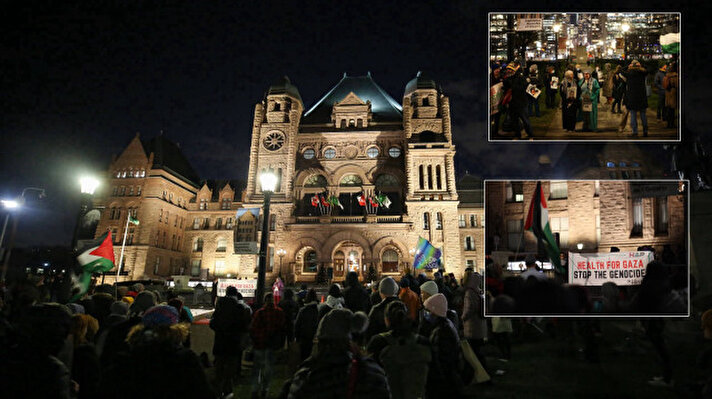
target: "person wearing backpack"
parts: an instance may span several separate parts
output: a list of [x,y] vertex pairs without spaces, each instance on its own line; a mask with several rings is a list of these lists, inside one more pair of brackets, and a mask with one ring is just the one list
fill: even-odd
[[366,350],[384,369],[387,376],[393,399],[411,399],[424,397],[426,378],[432,357],[429,342],[426,338],[414,333],[412,320],[408,317],[408,309],[402,301],[393,301],[387,306],[385,314],[385,322],[390,331],[373,336]]
[[291,379],[284,384],[281,397],[291,399],[390,399],[391,395],[387,378],[382,368],[372,359],[361,354],[359,348],[353,341],[353,334],[364,332],[369,320],[363,311],[354,313],[346,308],[331,310],[319,323],[316,346],[313,355],[305,361]]
[[465,274],[463,285],[466,287],[462,317],[464,328],[464,335],[483,367],[487,370],[487,362],[481,350],[485,343],[487,336],[487,324],[484,316],[485,302],[481,285],[481,275],[473,272],[469,272]]
[[428,338],[431,346],[432,357],[428,373],[426,388],[426,398],[441,398],[445,392],[449,394],[445,397],[454,398],[461,394],[464,384],[460,373],[463,363],[463,358],[458,333],[454,325],[447,317],[448,304],[444,294],[438,293],[427,299],[424,303],[424,307],[427,311],[424,316],[424,322],[432,324],[433,328]]

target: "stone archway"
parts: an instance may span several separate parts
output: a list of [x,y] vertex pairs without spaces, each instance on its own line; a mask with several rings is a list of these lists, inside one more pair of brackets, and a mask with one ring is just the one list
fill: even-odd
[[[373,251],[374,257],[373,262],[378,272],[388,274],[397,274],[402,272],[410,260],[410,255],[406,246],[398,239],[390,236],[379,238],[374,245]],[[391,264],[393,261],[393,251],[397,257],[396,265]],[[384,270],[384,256],[387,258],[388,266]]]

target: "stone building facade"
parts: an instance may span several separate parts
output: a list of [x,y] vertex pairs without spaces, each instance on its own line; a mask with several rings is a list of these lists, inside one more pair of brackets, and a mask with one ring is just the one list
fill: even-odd
[[[128,279],[186,274],[204,279],[216,276],[252,278],[256,275],[257,256],[243,250],[260,241],[263,196],[259,176],[266,171],[277,175],[277,186],[271,198],[269,227],[268,280],[281,273],[289,282],[314,281],[319,268],[332,269],[334,281],[343,280],[350,269],[365,277],[371,267],[380,275],[399,275],[412,265],[417,239],[422,236],[443,250],[443,266],[460,277],[467,265],[481,270],[484,264],[482,189],[480,181],[467,176],[458,190],[454,170],[455,147],[452,141],[449,99],[433,81],[419,75],[407,83],[400,103],[378,86],[369,73],[365,76],[345,76],[307,111],[297,88],[286,78],[269,87],[264,99],[255,106],[247,182],[201,181],[177,146],[162,136],[143,142],[137,135],[110,166],[104,191],[98,194],[94,206],[103,212],[96,232],[98,236],[108,229],[114,232],[118,260],[128,210],[140,220],[140,226],[129,226],[129,237],[124,256]],[[121,187],[140,187],[130,191]],[[458,191],[467,197],[462,202]]]
[[[558,240],[561,251],[584,252],[609,252],[612,246],[624,251],[636,250],[640,246],[651,246],[661,253],[667,244],[675,253],[686,254],[687,203],[686,195],[680,191],[685,183],[677,181],[562,180],[558,181],[542,181],[542,191],[546,197],[550,227]],[[485,185],[487,229],[487,252],[496,256],[499,261],[513,260],[517,253],[517,261],[524,254],[537,252],[537,243],[533,233],[522,230],[537,181],[487,181]],[[578,243],[584,245],[580,251],[577,247]]]

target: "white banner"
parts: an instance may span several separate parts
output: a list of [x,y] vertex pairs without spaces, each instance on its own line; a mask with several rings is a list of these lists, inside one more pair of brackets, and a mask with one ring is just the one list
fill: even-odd
[[250,298],[254,297],[257,284],[257,280],[255,279],[242,280],[236,279],[218,279],[217,296],[225,296],[225,291],[228,286],[234,286],[238,291],[245,298]]
[[517,26],[516,31],[539,31],[543,30],[543,18],[519,18],[517,21]]
[[644,277],[647,264],[654,259],[652,251],[638,251],[636,252],[622,252],[590,253],[586,254],[569,252],[569,283],[586,286],[600,286],[606,282],[613,282],[620,286],[639,285]]

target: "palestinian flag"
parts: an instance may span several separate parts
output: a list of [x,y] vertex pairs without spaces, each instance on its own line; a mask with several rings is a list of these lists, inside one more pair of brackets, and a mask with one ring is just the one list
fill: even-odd
[[419,236],[419,238],[416,249],[413,266],[413,270],[422,269],[431,269],[439,267],[442,253],[440,249],[435,248],[429,241]]
[[366,200],[363,194],[359,194],[357,197],[358,204],[361,206],[366,206]]
[[564,271],[560,263],[560,251],[550,227],[548,216],[548,210],[544,194],[541,188],[541,182],[538,182],[528,211],[526,222],[524,226],[524,230],[532,231],[538,240],[543,243],[545,249],[552,263],[555,267],[556,271],[563,274]]
[[311,199],[311,204],[313,207],[317,207],[318,206],[320,202],[319,197],[315,194]]
[[134,225],[139,225],[139,223],[138,219],[134,218],[133,216],[129,215],[128,219],[129,223],[133,224]]
[[662,47],[663,53],[672,54],[679,54],[680,40],[680,33],[668,33],[670,34],[661,35],[659,41]]
[[341,209],[343,210],[344,208],[342,204],[341,204],[337,196],[331,195],[333,196],[330,196],[328,201],[331,206],[337,206]]
[[376,199],[380,206],[382,206],[388,209],[392,203],[388,196],[383,194],[381,194],[377,196]]
[[92,273],[101,273],[106,272],[115,267],[115,260],[111,232],[108,231],[95,240],[88,241],[79,248],[77,252],[78,253],[77,260],[81,268],[82,273],[79,277],[79,287],[80,291],[71,298],[70,302],[80,299],[88,289],[91,282]]

